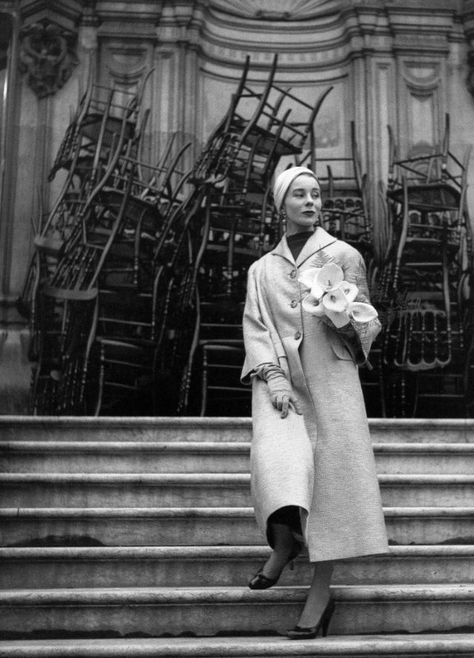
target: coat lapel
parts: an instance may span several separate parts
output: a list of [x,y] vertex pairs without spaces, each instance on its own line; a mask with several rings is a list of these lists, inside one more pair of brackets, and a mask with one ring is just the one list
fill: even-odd
[[286,235],[284,235],[280,241],[274,249],[270,253],[276,256],[280,256],[287,260],[294,265],[295,261],[287,244]]
[[[318,226],[312,235],[306,242],[296,260],[296,265],[299,267],[315,253],[327,246],[337,241],[337,239],[332,236],[326,231],[322,227]],[[291,263],[295,263],[295,262],[287,243],[286,235],[284,235],[278,244],[271,253],[275,255],[283,257]]]
[[296,260],[296,263],[298,267],[300,266],[314,254],[323,248],[336,241],[337,240],[321,227],[318,226],[312,236],[308,239]]

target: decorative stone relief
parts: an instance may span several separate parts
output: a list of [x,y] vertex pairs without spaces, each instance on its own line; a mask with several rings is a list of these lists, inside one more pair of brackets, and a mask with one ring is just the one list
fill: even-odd
[[407,90],[406,114],[408,143],[407,147],[412,149],[421,144],[435,144],[439,138],[438,134],[439,124],[438,116],[439,110],[439,90],[441,83],[441,71],[439,62],[427,62],[423,63],[417,62],[406,62],[403,71],[403,76]]
[[427,96],[432,94],[435,89],[440,85],[440,64],[437,62],[426,62],[425,64],[412,62],[405,62],[403,76],[412,94],[416,96]]
[[113,80],[113,86],[129,91],[136,90],[152,67],[152,48],[151,44],[130,43],[128,44],[114,40],[104,40],[102,44],[102,50],[101,54],[102,66],[100,77],[102,84],[110,85]]
[[103,52],[105,66],[108,73],[117,84],[125,86],[132,86],[136,85],[150,66],[151,48],[142,47],[138,44],[125,45],[118,42],[110,42],[105,45]]
[[74,48],[76,44],[76,36],[55,24],[44,21],[31,24],[22,30],[19,61],[21,72],[26,73],[28,84],[40,98],[53,94],[62,87],[69,78],[78,61]]

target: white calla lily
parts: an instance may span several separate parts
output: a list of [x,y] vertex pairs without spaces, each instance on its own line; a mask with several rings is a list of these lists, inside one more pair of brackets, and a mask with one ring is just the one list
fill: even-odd
[[335,312],[330,310],[326,310],[326,315],[332,322],[336,328],[340,328],[346,325],[350,322],[350,318],[347,311]]
[[325,310],[319,299],[315,297],[310,293],[303,299],[302,304],[303,309],[307,312],[317,317],[321,317],[325,314]]
[[299,278],[298,276],[298,281],[303,284],[306,288],[311,289],[313,285],[315,278],[320,268],[308,268],[308,269],[300,273]]
[[371,305],[366,303],[360,302],[353,302],[349,304],[348,309],[347,309],[350,316],[354,321],[363,323],[368,322],[376,318],[378,314],[375,308]]
[[316,296],[321,289],[321,295],[338,287],[343,282],[344,276],[342,268],[334,263],[328,263],[320,268],[316,274],[311,292]]
[[354,302],[357,296],[358,292],[358,287],[354,284],[346,281],[342,281],[339,287],[343,290],[344,294],[349,302]]
[[346,310],[349,303],[341,287],[329,291],[325,294],[322,300],[322,304],[327,312],[328,311],[334,312],[338,313]]

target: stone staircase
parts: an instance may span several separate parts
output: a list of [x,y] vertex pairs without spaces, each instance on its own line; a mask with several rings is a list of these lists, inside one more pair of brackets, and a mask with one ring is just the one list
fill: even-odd
[[391,547],[391,555],[340,562],[336,568],[333,585],[336,610],[327,639],[290,642],[283,633],[296,622],[310,577],[310,568],[303,557],[296,560],[294,570],[286,570],[277,587],[261,592],[250,591],[245,584],[269,554],[254,521],[249,498],[249,464],[250,420],[231,418],[57,418],[0,416],[0,657],[181,657],[333,656],[474,657],[474,420],[370,420]]

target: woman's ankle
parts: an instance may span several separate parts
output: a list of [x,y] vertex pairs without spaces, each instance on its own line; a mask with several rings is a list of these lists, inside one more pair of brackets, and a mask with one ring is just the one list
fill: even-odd
[[279,574],[288,562],[291,554],[291,550],[289,551],[274,548],[272,551],[263,568],[263,572],[265,576],[270,577],[274,577]]
[[306,601],[305,607],[301,615],[297,625],[303,628],[313,627],[317,625],[321,618],[330,600],[330,596],[328,592],[327,598],[321,597],[323,598],[310,602]]

